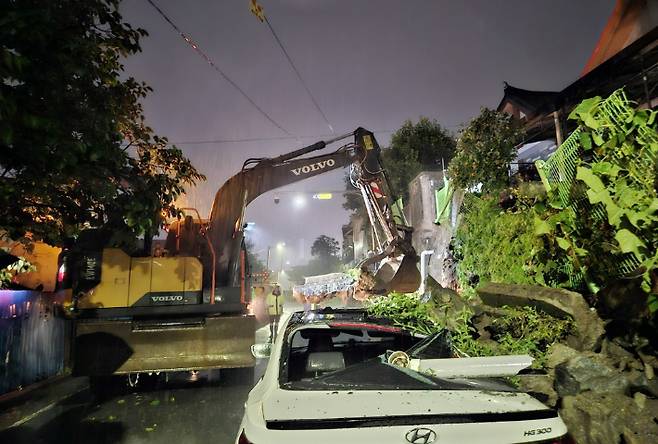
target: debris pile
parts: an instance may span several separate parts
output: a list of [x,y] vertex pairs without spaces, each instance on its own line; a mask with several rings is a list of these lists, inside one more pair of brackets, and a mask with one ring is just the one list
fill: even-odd
[[[595,309],[590,307],[580,294],[564,290],[524,285],[487,284],[478,289],[478,308],[484,315],[495,318],[503,305],[532,306],[558,317],[571,317],[576,328],[567,338],[548,347],[545,359],[545,374],[525,375],[519,378],[520,388],[529,392],[548,405],[558,409],[574,440],[580,444],[646,444],[658,442],[658,381],[654,373],[658,367],[655,344],[632,328],[619,329],[611,319],[602,320]],[[489,330],[486,325],[478,331]]]
[[558,409],[574,440],[580,444],[653,444],[658,442],[658,386],[655,330],[627,326],[622,328],[616,319],[601,319],[596,309],[591,307],[578,292],[527,285],[487,284],[480,287],[477,296],[467,300],[430,280],[431,298],[426,304],[418,295],[393,293],[370,301],[367,305],[374,315],[388,317],[401,327],[424,334],[430,334],[445,328],[451,331],[453,345],[470,356],[484,356],[528,353],[535,358],[532,373],[513,378],[520,388],[551,407]]
[[338,296],[345,299],[350,295],[354,295],[357,280],[351,275],[347,273],[331,273],[329,274],[306,277],[304,284],[293,286],[293,297],[300,302],[317,303],[324,301],[326,299]]

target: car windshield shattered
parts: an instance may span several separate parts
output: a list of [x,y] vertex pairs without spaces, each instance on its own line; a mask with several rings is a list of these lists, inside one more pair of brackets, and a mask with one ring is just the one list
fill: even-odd
[[342,389],[359,390],[473,390],[516,391],[503,380],[490,378],[445,379],[388,363],[388,358],[394,351],[405,351],[412,357],[425,359],[452,358],[458,359],[453,351],[447,334],[440,334],[429,337],[414,335],[402,329],[370,320],[366,322],[319,322],[311,323],[287,330],[282,351],[280,382],[282,388],[292,390],[338,390]]

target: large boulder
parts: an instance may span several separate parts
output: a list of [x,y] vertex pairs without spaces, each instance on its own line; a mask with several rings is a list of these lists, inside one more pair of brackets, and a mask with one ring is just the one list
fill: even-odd
[[519,375],[519,389],[529,394],[550,407],[555,407],[557,400],[557,394],[553,386],[554,381],[551,375],[531,375]]
[[431,296],[430,300],[433,308],[434,313],[440,323],[450,329],[456,329],[459,316],[465,308],[471,311],[469,303],[462,298],[457,292],[449,288],[443,287],[431,277],[428,277],[427,284],[427,288]]
[[574,323],[577,328],[577,335],[568,339],[568,344],[578,350],[598,350],[605,332],[604,324],[595,311],[589,307],[583,296],[578,293],[565,290],[538,286],[528,285],[493,283],[487,283],[478,287],[477,291],[483,303],[496,308],[504,305],[513,306],[532,306],[545,312],[550,315],[561,318],[570,317],[574,319]]
[[628,444],[653,444],[658,443],[658,424],[655,419],[658,415],[658,400],[639,397],[635,400],[620,393],[595,393],[590,391],[563,398],[560,414],[575,442],[582,444],[618,444],[622,442]]
[[624,325],[631,328],[635,328],[650,316],[646,299],[646,294],[641,288],[642,278],[634,279],[619,279],[610,283],[597,294],[597,307],[602,315],[607,319],[619,320]]
[[560,343],[555,343],[548,348],[546,356],[546,366],[550,371],[556,367],[560,364],[567,361],[576,356],[582,353],[564,344]]
[[554,387],[560,397],[574,395],[586,391],[592,391],[598,393],[628,393],[631,383],[625,374],[614,368],[606,357],[600,354],[589,352],[583,352],[556,366]]

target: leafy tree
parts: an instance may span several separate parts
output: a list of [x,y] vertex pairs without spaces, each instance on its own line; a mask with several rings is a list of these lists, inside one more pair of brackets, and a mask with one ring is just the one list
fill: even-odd
[[450,177],[458,187],[467,188],[482,183],[483,191],[488,192],[495,190],[506,184],[509,164],[516,156],[516,146],[522,139],[523,131],[513,120],[509,115],[486,108],[482,108],[479,116],[475,117],[460,133],[457,143],[456,152],[449,168]]
[[0,289],[9,288],[14,284],[14,279],[21,274],[36,271],[36,267],[23,257],[18,257],[8,253],[6,248],[0,248]]
[[340,249],[339,242],[335,239],[331,237],[324,235],[320,235],[313,243],[311,249],[311,254],[321,259],[326,259],[332,257],[338,257],[338,253]]
[[343,195],[345,199],[342,205],[344,209],[356,213],[361,213],[365,214],[365,209],[360,192],[352,185],[348,174],[347,173],[344,179],[345,183],[345,192]]
[[311,247],[311,253],[313,257],[306,266],[300,267],[299,271],[305,276],[310,276],[335,272],[340,269],[340,263],[339,250],[340,252],[339,242],[335,239],[325,235],[320,235],[313,243]]
[[448,131],[435,121],[422,116],[416,124],[409,120],[403,123],[402,127],[393,134],[390,147],[382,151],[382,161],[386,169],[394,191],[405,198],[408,197],[408,186],[412,179],[421,171],[425,169],[440,169],[452,159],[455,149],[455,141]]
[[247,257],[247,261],[250,267],[252,273],[256,273],[266,271],[266,265],[263,261],[261,257],[255,252],[255,246],[254,242],[250,239],[245,239],[245,248]]
[[140,51],[139,39],[147,33],[124,22],[119,12],[119,0],[27,0],[18,2],[3,2],[0,8],[0,166],[0,206],[3,210],[0,228],[16,240],[29,232],[55,246],[84,227],[102,227],[113,235],[112,242],[116,244],[144,233],[147,238],[158,229],[163,213],[176,214],[174,203],[186,186],[203,178],[178,148],[168,146],[166,138],[157,137],[145,123],[140,100],[150,91],[149,87],[131,77],[122,77],[123,67],[121,59]]

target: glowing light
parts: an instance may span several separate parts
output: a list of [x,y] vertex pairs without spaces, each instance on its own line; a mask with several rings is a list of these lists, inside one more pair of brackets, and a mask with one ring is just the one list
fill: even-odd
[[293,203],[295,208],[301,208],[305,206],[306,202],[305,196],[299,195],[294,198]]
[[61,284],[62,282],[63,284],[66,274],[66,269],[65,264],[63,264],[59,267],[57,275],[57,282]]
[[322,200],[328,200],[332,199],[333,196],[332,193],[318,193],[313,195],[313,199]]

